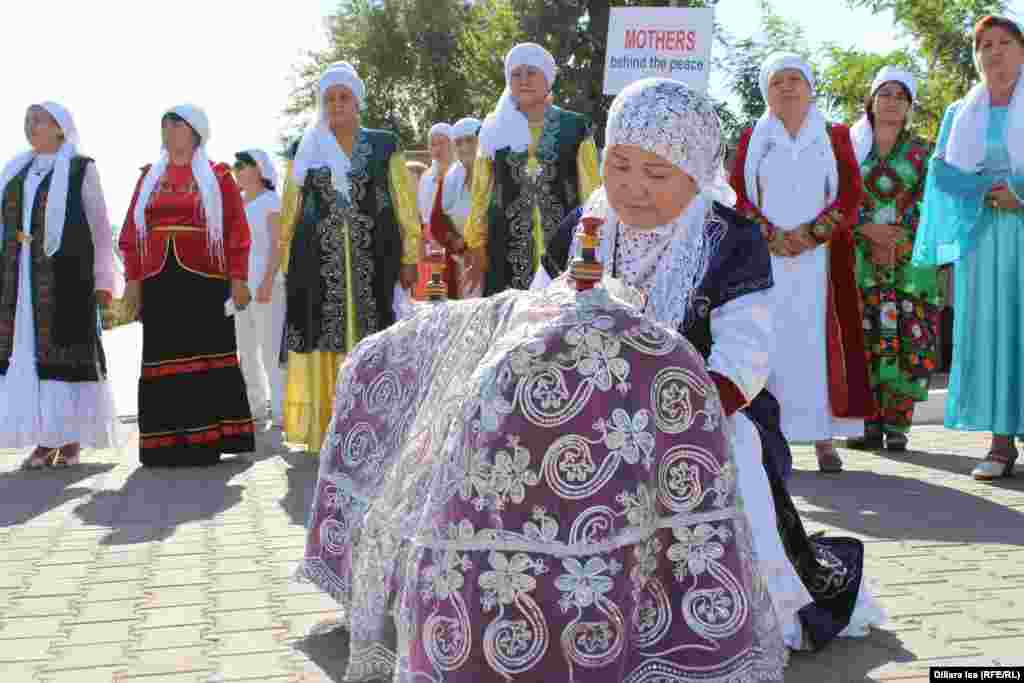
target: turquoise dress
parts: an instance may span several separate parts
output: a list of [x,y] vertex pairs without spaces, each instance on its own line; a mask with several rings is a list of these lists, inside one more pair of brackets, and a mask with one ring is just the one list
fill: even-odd
[[970,431],[987,431],[1005,435],[1024,434],[1024,313],[1024,211],[994,210],[984,203],[985,194],[997,182],[1007,182],[1017,197],[1024,197],[1024,177],[1013,175],[1006,141],[1007,107],[992,107],[986,138],[986,154],[980,173],[966,173],[944,161],[945,150],[959,102],[946,111],[927,182],[924,211],[915,246],[914,262],[933,266],[954,262],[954,346],[945,416],[946,428]]

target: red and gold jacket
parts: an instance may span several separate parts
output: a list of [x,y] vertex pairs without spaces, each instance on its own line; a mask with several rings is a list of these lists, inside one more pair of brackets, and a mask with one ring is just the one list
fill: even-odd
[[248,276],[248,264],[251,239],[241,194],[228,166],[222,163],[211,164],[222,195],[225,269],[212,255],[208,247],[205,215],[198,186],[193,177],[190,167],[169,165],[163,177],[154,189],[145,211],[147,227],[145,253],[140,251],[134,215],[142,182],[150,166],[144,167],[135,189],[119,239],[119,246],[124,258],[126,277],[129,281],[146,279],[161,273],[169,255],[173,254],[183,268],[203,276],[246,281]]

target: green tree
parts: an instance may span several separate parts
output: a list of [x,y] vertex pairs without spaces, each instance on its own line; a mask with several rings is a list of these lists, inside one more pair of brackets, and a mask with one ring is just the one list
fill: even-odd
[[[963,96],[978,77],[973,62],[972,29],[977,20],[987,14],[1006,13],[1005,0],[846,0],[849,6],[869,9],[875,12],[891,11],[913,47],[912,51],[891,57],[898,60],[901,56],[911,58],[904,62],[922,77],[919,87],[920,100],[915,113],[915,125],[919,133],[930,139],[935,139],[945,107]],[[863,58],[853,59],[854,55],[839,55],[837,70],[845,66],[862,68],[878,61]],[[862,81],[862,98],[871,81],[869,75]],[[837,93],[838,101],[843,101],[844,95]]]

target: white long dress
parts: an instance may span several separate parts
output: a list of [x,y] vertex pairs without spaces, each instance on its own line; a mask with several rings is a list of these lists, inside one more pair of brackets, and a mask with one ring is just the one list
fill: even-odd
[[[833,417],[828,393],[826,315],[828,264],[828,245],[823,245],[792,258],[772,256],[774,287],[777,349],[767,387],[780,403],[782,431],[790,442],[805,442],[863,435],[864,420]],[[814,219],[826,208],[825,185],[818,163],[811,156],[820,153],[803,132],[795,141],[787,135],[774,138],[775,144],[760,162],[758,179],[764,216],[780,229],[790,230]]]
[[[95,382],[68,382],[39,379],[36,364],[35,323],[32,305],[31,258],[19,258],[19,280],[12,356],[7,374],[0,377],[0,446],[8,448],[24,448],[38,445],[53,448],[75,443],[84,447],[109,448],[123,444],[127,435],[118,420],[111,388],[106,380]],[[102,189],[94,163],[89,163],[85,172],[82,191],[85,214],[90,226],[95,250],[95,268],[96,288],[120,296],[124,284],[115,264],[112,233]],[[30,235],[32,226],[31,216],[37,190],[54,165],[54,155],[39,155],[33,160],[24,185],[22,230]]]

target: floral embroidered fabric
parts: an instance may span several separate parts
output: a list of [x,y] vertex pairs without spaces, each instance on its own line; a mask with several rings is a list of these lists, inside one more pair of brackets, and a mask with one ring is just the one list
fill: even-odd
[[698,353],[681,336],[653,322],[602,287],[581,295],[557,284],[540,293],[517,292],[429,307],[357,346],[341,373],[332,424],[323,448],[302,573],[338,600],[352,641],[347,680],[479,682],[508,680],[714,682],[781,681],[786,655],[775,616],[753,558],[751,538],[736,489],[736,468],[717,394]]

